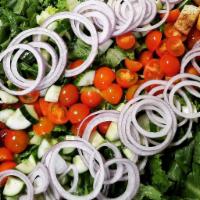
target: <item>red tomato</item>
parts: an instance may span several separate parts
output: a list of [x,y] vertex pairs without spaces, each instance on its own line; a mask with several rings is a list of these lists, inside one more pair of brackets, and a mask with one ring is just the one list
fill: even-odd
[[130,33],[126,33],[122,35],[116,37],[116,42],[119,48],[127,50],[133,48],[136,42],[136,40],[135,36],[131,33],[129,32]]
[[120,101],[122,97],[123,93],[122,88],[117,84],[113,84],[111,85],[106,89],[101,92],[104,99],[108,102],[112,104],[118,104]]
[[136,72],[140,71],[143,67],[143,64],[141,62],[134,60],[133,60],[126,58],[125,60],[125,64],[126,68],[130,70],[132,72]]
[[66,84],[68,85],[63,86],[59,97],[59,101],[63,106],[67,106],[68,107],[78,102],[79,97],[79,93],[78,89],[75,85],[71,84]]
[[76,124],[81,122],[88,114],[89,116],[90,111],[87,105],[79,103],[77,104],[75,104],[70,107],[69,112],[69,119],[72,124]]
[[91,87],[85,87],[87,88],[83,88],[81,91],[81,102],[91,108],[94,108],[100,105],[102,101],[102,98],[99,91],[95,88]]
[[161,42],[160,46],[156,49],[156,54],[160,57],[161,57],[166,53],[167,53],[166,39],[165,39]]
[[145,51],[141,53],[139,60],[144,66],[153,58],[153,53],[150,51]]
[[10,130],[6,128],[2,129],[0,129],[0,142],[2,142],[3,144],[5,137]]
[[95,87],[101,90],[105,89],[110,86],[115,79],[115,72],[113,72],[113,70],[108,67],[102,67],[97,70],[96,71],[95,75],[94,82]]
[[2,111],[4,109],[8,109],[6,108],[11,109],[17,109],[21,107],[22,105],[22,103],[20,102],[18,102],[14,104],[2,104],[1,107]]
[[200,40],[200,31],[198,29],[194,28],[193,28],[190,32],[187,38],[187,46],[189,49],[193,49],[192,48],[196,42]]
[[170,77],[174,76],[180,72],[180,63],[178,59],[176,57],[169,54],[165,54],[165,55],[161,57],[160,62],[160,66],[162,70],[165,74],[166,76]]
[[64,124],[68,122],[69,118],[67,108],[58,103],[50,103],[48,107],[48,112],[47,116],[50,121],[55,124]]
[[10,130],[5,137],[4,141],[5,147],[9,149],[11,152],[19,154],[17,153],[19,153],[23,152],[27,147],[29,142],[29,138],[27,133],[23,131],[18,131]]
[[172,22],[172,23],[176,21],[178,18],[180,14],[180,10],[177,8],[178,9],[174,9],[170,11],[167,19],[167,22]]
[[84,63],[84,61],[80,59],[78,60],[77,60],[69,64],[69,68],[72,69],[79,67],[80,65]]
[[0,130],[3,129],[5,129],[7,126],[2,122],[0,122]]
[[48,110],[49,102],[45,101],[45,99],[44,98],[40,98],[39,101],[40,108],[43,115],[43,116],[47,116],[48,112]]
[[137,73],[134,73],[132,72],[128,69],[119,69],[116,73],[116,80],[119,85],[123,88],[128,88],[135,84],[138,80],[138,76]]
[[169,38],[173,36],[178,36],[182,38],[182,34],[175,28],[173,24],[169,23],[167,23],[164,28],[164,33],[167,38]]
[[41,136],[51,133],[51,132],[54,128],[54,124],[46,117],[42,117],[37,124],[33,125],[33,130],[37,135]]
[[166,42],[166,46],[168,51],[171,55],[176,56],[178,57],[183,55],[185,52],[185,47],[180,37],[178,36],[173,36],[169,38],[168,38]]
[[147,34],[145,41],[145,43],[147,47],[150,51],[152,51],[156,50],[159,46],[161,42],[162,38],[162,33],[160,31],[154,30],[156,31],[152,31]]
[[107,122],[100,123],[98,126],[98,129],[101,134],[105,135],[111,123],[112,122],[107,121]]
[[42,112],[39,101],[35,102],[33,105],[35,110],[39,117],[43,116]]
[[126,100],[131,101],[129,100],[133,99],[134,95],[138,88],[139,88],[140,84],[136,84],[134,85],[129,88],[128,89],[126,93],[126,94],[125,98],[126,96]]
[[[5,162],[1,164],[0,165],[0,172],[6,171],[7,170],[12,169],[16,167],[16,163],[15,162],[7,161],[9,162]],[[2,183],[1,182],[1,184],[2,184]]]
[[186,68],[186,73],[192,74],[198,76],[200,76],[200,73],[191,65]]
[[8,161],[12,161],[13,160],[13,156],[11,152],[6,148],[4,147],[0,147],[0,162]]
[[158,59],[151,59],[145,67],[144,70],[144,79],[146,80],[150,80],[157,79],[159,80],[163,78],[164,77],[164,73],[161,68],[160,65],[160,63]]
[[31,104],[37,101],[40,95],[39,91],[34,91],[32,92],[22,96],[19,96],[20,101],[23,103],[27,104]]

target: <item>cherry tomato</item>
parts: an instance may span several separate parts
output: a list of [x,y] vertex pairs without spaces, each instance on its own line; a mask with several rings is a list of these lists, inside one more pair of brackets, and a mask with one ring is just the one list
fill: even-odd
[[47,116],[48,112],[48,110],[49,102],[45,101],[45,99],[44,98],[40,98],[39,101],[40,108],[43,115],[43,116]]
[[140,71],[143,67],[143,64],[141,62],[134,60],[133,60],[126,58],[125,60],[125,64],[126,68],[130,70],[132,72],[136,72]]
[[35,102],[33,105],[35,110],[39,117],[43,116],[42,112],[39,101]]
[[9,162],[4,162],[1,164],[0,165],[0,172],[6,171],[7,170],[12,169],[16,167],[16,163],[15,162],[7,161]]
[[91,87],[85,87],[87,88],[83,88],[81,91],[81,102],[91,108],[94,108],[100,105],[102,101],[102,98],[99,91],[95,88]]
[[8,161],[12,161],[13,160],[13,156],[11,152],[10,153],[10,149],[9,151],[8,149],[4,147],[0,147],[0,162]]
[[182,34],[175,28],[173,24],[169,23],[167,23],[164,28],[164,33],[167,38],[169,38],[173,36],[178,36],[182,38]]
[[76,124],[81,122],[88,114],[89,116],[90,111],[87,105],[80,103],[76,104],[75,104],[70,107],[69,112],[69,119],[72,124]]
[[200,73],[191,65],[186,68],[186,73],[192,74],[198,76],[200,76]]
[[122,35],[116,37],[116,42],[119,48],[127,50],[133,48],[136,42],[136,40],[135,36],[131,33],[129,32],[130,33],[126,33]]
[[71,84],[66,84],[68,85],[63,86],[59,97],[59,101],[63,106],[67,106],[68,107],[78,102],[79,97],[79,93],[78,89],[75,85]]
[[159,80],[163,78],[164,77],[164,73],[161,68],[160,65],[160,63],[158,59],[151,59],[145,67],[144,70],[144,79],[146,80],[150,80],[157,79]]
[[39,91],[34,91],[32,92],[22,96],[19,96],[20,101],[23,103],[27,104],[31,104],[37,101],[40,95]]
[[152,51],[156,50],[159,46],[161,42],[162,38],[162,33],[160,31],[154,30],[156,31],[152,31],[147,34],[145,41],[145,43],[147,47],[150,51]]
[[115,72],[113,72],[113,70],[108,67],[102,67],[98,69],[95,73],[94,83],[95,87],[101,90],[105,89],[110,86],[115,79]]
[[169,38],[168,38],[166,42],[166,46],[168,51],[171,55],[176,56],[178,57],[183,55],[185,52],[185,47],[180,37],[178,36],[173,36]]
[[103,122],[98,125],[98,129],[101,134],[104,135],[105,135],[111,123],[110,121],[106,121],[108,122]]
[[193,28],[190,32],[187,38],[187,47],[190,49],[192,49],[195,43],[200,40],[200,31],[198,30],[199,29]]
[[29,138],[27,133],[23,131],[18,131],[10,130],[6,135],[4,141],[5,147],[9,149],[11,152],[19,154],[17,153],[19,153],[23,152],[27,147],[29,142]]
[[51,133],[51,132],[54,128],[54,124],[46,117],[41,117],[39,120],[39,122],[37,124],[33,125],[33,130],[37,135],[41,136]]
[[174,76],[180,72],[180,63],[178,59],[176,57],[169,54],[165,54],[165,55],[161,57],[160,62],[160,66],[162,70],[165,74],[165,75],[170,77]]
[[150,51],[145,51],[141,53],[139,60],[144,66],[153,58],[153,53]]
[[0,122],[0,130],[3,129],[5,129],[7,126],[2,122]]
[[0,142],[3,143],[4,143],[4,141],[5,137],[10,130],[6,128],[2,129],[0,129]]
[[177,20],[180,14],[180,10],[177,8],[178,9],[174,9],[170,11],[167,19],[167,22],[173,23],[174,22]]
[[160,46],[156,49],[156,54],[160,57],[161,57],[166,53],[167,53],[166,39],[165,39],[161,42]]
[[136,84],[134,85],[129,88],[128,89],[126,93],[126,97],[125,95],[126,100],[131,101],[129,100],[133,99],[134,95],[138,88],[139,88],[140,84]]
[[4,109],[17,109],[21,107],[22,105],[22,103],[20,102],[18,102],[14,104],[2,104],[1,107],[2,111]]
[[123,93],[122,88],[117,84],[113,84],[111,85],[106,89],[101,92],[104,99],[108,102],[112,104],[118,104],[120,101],[122,97]]
[[62,105],[58,103],[50,103],[48,107],[48,112],[47,116],[50,121],[55,124],[64,124],[68,122],[69,118],[67,108]]
[[135,84],[138,80],[138,76],[137,73],[134,73],[132,72],[128,69],[119,69],[116,73],[116,80],[119,85],[123,88],[128,88]]
[[69,64],[69,68],[72,69],[74,69],[78,67],[82,64],[84,63],[84,61],[80,59],[78,60],[77,60]]

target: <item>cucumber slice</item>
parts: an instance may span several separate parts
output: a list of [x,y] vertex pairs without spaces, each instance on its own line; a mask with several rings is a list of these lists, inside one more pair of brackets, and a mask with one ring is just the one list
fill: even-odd
[[4,195],[9,196],[14,196],[20,193],[22,190],[24,186],[24,182],[16,178],[12,177],[8,177],[8,179],[4,188],[3,193]]
[[120,112],[121,110],[122,112],[122,110],[125,105],[125,103],[121,103],[117,106],[116,110]]
[[30,155],[28,159],[22,161],[22,163],[20,163],[20,164],[16,166],[16,170],[17,169],[23,173],[26,174],[28,174],[32,172],[36,166],[36,162],[35,159],[33,155]]
[[99,132],[95,131],[94,131],[91,136],[90,139],[90,143],[96,148],[98,148],[101,144],[105,143],[105,139],[101,136]]
[[74,165],[77,167],[79,174],[86,172],[88,169],[87,167],[84,163],[79,155],[78,155],[74,157],[73,160]]
[[117,141],[112,142],[112,144],[113,144],[117,147],[123,146],[122,145],[122,144],[120,140]]
[[37,155],[39,159],[43,157],[43,156],[52,146],[51,142],[46,139],[43,139],[38,149],[38,154]]
[[150,121],[147,115],[145,114],[142,115],[138,117],[138,122],[140,126],[144,129],[148,131],[150,131]]
[[132,161],[136,160],[135,159],[135,155],[131,150],[127,148],[123,148],[122,153],[123,151],[123,153],[126,157],[127,158]]
[[108,40],[99,46],[99,55],[101,55],[105,53],[110,47],[113,43],[113,40],[110,39]]
[[20,109],[17,109],[8,119],[6,122],[6,126],[14,130],[22,130],[28,128],[31,124],[31,122],[26,119],[22,113]]
[[46,95],[45,96],[45,101],[52,102],[58,102],[59,96],[61,91],[61,87],[60,86],[52,85],[47,91]]
[[13,104],[18,102],[18,98],[12,95],[11,95],[4,91],[0,90],[0,102],[2,103],[9,104]]
[[23,105],[20,109],[22,114],[23,114],[25,118],[33,124],[37,123],[39,118],[38,117],[38,116],[35,110],[33,105]]
[[29,144],[36,145],[40,145],[42,140],[43,139],[39,136],[35,135],[30,139]]
[[75,82],[74,83],[76,86],[81,87],[86,86],[93,85],[94,78],[95,76],[95,71],[93,70],[89,70],[91,71],[88,71],[78,76]]
[[117,123],[113,122],[112,121],[106,133],[105,137],[111,142],[118,140],[119,140],[119,136],[118,132]]
[[72,153],[73,151],[74,153],[75,148],[64,148],[62,152],[63,152],[64,155],[67,155]]
[[6,123],[6,122],[8,119],[15,111],[11,109],[4,109],[6,110],[1,110],[0,113],[0,121],[4,123]]

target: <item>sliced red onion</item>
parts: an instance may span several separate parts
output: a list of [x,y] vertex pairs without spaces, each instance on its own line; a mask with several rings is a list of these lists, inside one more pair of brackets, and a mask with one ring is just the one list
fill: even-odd
[[5,170],[7,171],[0,172],[0,181],[2,181],[5,177],[10,176],[14,176],[20,179],[25,183],[26,187],[26,193],[27,191],[26,199],[31,200],[35,199],[34,198],[34,192],[33,187],[30,181],[27,176],[26,176],[22,173],[18,171],[14,170]]

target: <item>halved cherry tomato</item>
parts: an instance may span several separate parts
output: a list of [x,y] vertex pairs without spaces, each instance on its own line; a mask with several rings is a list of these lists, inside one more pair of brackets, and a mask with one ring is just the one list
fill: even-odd
[[161,42],[162,38],[162,32],[155,30],[156,31],[152,31],[147,34],[145,41],[145,43],[147,47],[150,51],[152,51],[156,50],[159,46]]
[[75,104],[70,107],[69,112],[69,119],[72,124],[76,124],[81,122],[85,117],[89,115],[90,111],[87,105],[80,103],[76,104]]
[[195,43],[200,40],[200,31],[198,30],[199,29],[193,28],[190,32],[187,38],[187,47],[190,49],[192,49]]
[[136,72],[140,71],[143,67],[143,64],[141,62],[134,60],[126,58],[125,60],[125,64],[126,68],[130,70],[132,72]]
[[105,135],[111,123],[110,121],[106,121],[108,122],[103,122],[98,125],[98,129],[101,134],[104,135]]
[[10,151],[9,149],[8,151],[8,149],[4,147],[0,147],[0,162],[8,161],[12,161],[13,159],[13,155]]
[[43,115],[43,116],[47,116],[48,112],[48,110],[49,102],[45,101],[45,99],[44,98],[40,98],[39,101],[40,108]]
[[169,54],[165,54],[165,55],[161,57],[160,62],[160,66],[162,70],[166,76],[171,77],[177,75],[180,71],[180,63],[178,59],[177,57],[176,59],[176,57]]
[[157,79],[159,80],[163,78],[164,77],[164,73],[162,69],[161,68],[160,63],[158,59],[151,59],[145,67],[144,70],[144,79],[146,80],[150,80]]
[[115,72],[111,69],[108,67],[102,67],[97,70],[96,70],[95,74],[94,83],[95,87],[101,90],[105,89],[110,86],[115,79]]
[[77,60],[69,64],[69,68],[72,69],[74,69],[78,67],[82,64],[83,64],[84,61],[80,59]]
[[59,102],[64,106],[67,106],[68,107],[78,102],[79,97],[79,93],[78,89],[75,85],[71,84],[66,84],[66,85],[62,87],[59,98]]
[[169,38],[173,36],[178,36],[182,38],[182,34],[176,29],[172,23],[167,23],[164,28],[164,33],[167,38]]
[[7,161],[9,162],[4,162],[1,164],[0,165],[0,172],[6,171],[7,170],[12,169],[16,167],[16,163],[15,162]]
[[35,102],[33,105],[35,110],[39,117],[43,116],[42,111],[40,106],[39,101]]
[[170,11],[167,19],[167,22],[171,22],[171,23],[175,22],[178,18],[180,14],[180,10],[177,8],[178,9],[174,9]]
[[69,121],[69,117],[68,113],[67,108],[62,105],[58,103],[49,103],[48,109],[48,113],[47,116],[50,121],[55,124],[64,124],[68,122]]
[[126,100],[131,101],[129,100],[133,99],[134,95],[138,88],[139,88],[140,84],[136,84],[134,85],[129,88],[128,89],[126,93],[126,97],[125,95]]
[[97,88],[91,87],[86,87],[82,89],[81,92],[81,102],[91,108],[94,108],[100,105],[102,101],[102,98],[100,94],[99,90],[95,89]]
[[187,73],[192,74],[198,76],[200,76],[200,73],[191,65],[187,67],[186,70]]
[[166,40],[166,46],[168,51],[171,55],[176,56],[178,57],[183,55],[185,52],[185,47],[180,37],[178,36],[173,36],[171,37]]
[[141,53],[139,60],[144,66],[153,58],[153,53],[150,51],[145,51]]
[[41,117],[39,120],[39,122],[37,124],[33,125],[33,130],[37,135],[42,136],[48,134],[52,133],[51,132],[54,128],[55,127],[53,123],[46,117]]
[[123,93],[122,88],[117,84],[113,84],[111,85],[106,89],[102,91],[101,92],[104,99],[108,102],[112,104],[114,104],[114,105],[119,103],[122,97]]
[[29,143],[29,138],[27,133],[23,131],[18,131],[10,130],[6,135],[4,141],[5,147],[9,149],[11,152],[16,153],[20,153],[24,151],[27,147]]
[[135,84],[138,80],[138,76],[137,73],[134,73],[132,72],[128,69],[119,69],[116,73],[116,80],[119,85],[123,88],[128,88]]
[[130,32],[128,33],[126,33],[122,35],[116,37],[116,42],[119,48],[127,50],[133,48],[136,42],[136,39],[134,35]]
[[39,91],[34,91],[32,92],[22,96],[19,96],[20,101],[23,103],[27,104],[31,104],[37,101],[40,95]]
[[160,46],[156,49],[156,54],[160,57],[161,57],[166,53],[167,53],[166,39],[165,39],[161,42]]

